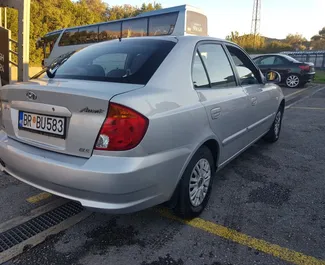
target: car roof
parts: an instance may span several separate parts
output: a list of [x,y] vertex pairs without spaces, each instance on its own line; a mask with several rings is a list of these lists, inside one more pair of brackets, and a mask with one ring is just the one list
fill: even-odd
[[256,58],[264,56],[273,56],[278,55],[276,56],[281,56],[285,57],[284,54],[276,53],[271,53],[267,54],[262,54],[258,55],[255,57],[253,58]]
[[[166,36],[149,36],[139,37],[125,38],[121,38],[121,42],[126,41],[134,39],[153,39],[157,40],[158,39],[162,40],[175,41],[189,42],[208,41],[215,41],[227,43],[232,44],[237,46],[238,45],[234,43],[223,39],[206,36],[188,36],[190,35],[183,36],[170,35]],[[109,40],[110,42],[115,41],[119,41],[118,39],[116,40]]]

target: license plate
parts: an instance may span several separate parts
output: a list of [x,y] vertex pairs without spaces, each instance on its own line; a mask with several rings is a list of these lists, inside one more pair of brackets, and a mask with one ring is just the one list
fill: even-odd
[[27,130],[33,132],[45,134],[49,134],[53,136],[56,136],[61,138],[65,138],[65,118],[45,115],[43,115],[31,113],[20,111],[19,114],[18,128],[20,129]]

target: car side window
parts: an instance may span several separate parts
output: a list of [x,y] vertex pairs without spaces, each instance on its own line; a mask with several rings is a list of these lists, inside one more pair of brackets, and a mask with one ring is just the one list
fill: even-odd
[[223,48],[220,44],[203,44],[198,47],[198,51],[207,71],[207,72],[212,88],[223,88],[232,87],[236,86],[235,76],[232,69],[231,65],[225,52]]
[[234,46],[228,45],[226,45],[227,48],[236,66],[237,71],[240,79],[240,85],[263,84],[260,72],[255,66],[249,57],[242,51],[238,48]]
[[273,65],[275,61],[275,56],[266,56],[268,57],[263,57],[263,58],[259,60],[258,64],[261,65]]
[[201,59],[198,53],[199,52],[196,52],[194,57],[192,69],[192,75],[193,83],[195,88],[205,88],[210,87],[210,84],[205,70]]
[[276,56],[274,61],[274,65],[280,65],[285,64],[285,60],[282,58],[278,56]]

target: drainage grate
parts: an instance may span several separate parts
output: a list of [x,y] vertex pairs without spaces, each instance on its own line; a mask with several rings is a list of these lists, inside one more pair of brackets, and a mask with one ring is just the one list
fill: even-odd
[[0,234],[0,253],[7,250],[20,243],[46,230],[79,213],[83,211],[83,207],[78,203],[74,202],[70,202],[55,209],[43,214],[28,221],[11,229]]

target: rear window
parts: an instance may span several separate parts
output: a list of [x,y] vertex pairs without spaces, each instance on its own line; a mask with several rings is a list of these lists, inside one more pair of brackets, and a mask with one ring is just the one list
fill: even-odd
[[149,18],[149,36],[169,35],[173,33],[176,23],[178,16],[178,12],[174,12],[176,13],[172,13],[155,16]]
[[176,42],[153,39],[123,39],[120,41],[110,41],[92,45],[74,54],[65,61],[56,71],[55,78],[75,79],[101,81],[124,83],[142,84],[146,84],[174,46]]
[[299,61],[292,57],[288,55],[282,54],[283,57],[292,62],[299,63]]
[[207,18],[205,15],[195,12],[191,11],[187,11],[186,26],[186,33],[194,35],[203,36],[207,36],[208,32],[207,25]]

